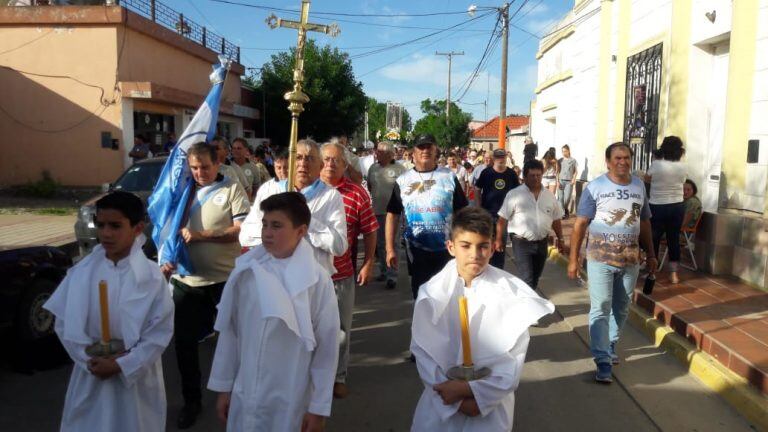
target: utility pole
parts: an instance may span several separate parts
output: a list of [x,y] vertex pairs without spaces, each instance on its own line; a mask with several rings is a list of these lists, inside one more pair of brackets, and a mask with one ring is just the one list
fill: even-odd
[[363,147],[366,148],[367,143],[369,140],[369,132],[368,117],[368,113],[369,112],[365,111],[364,118],[364,132]]
[[498,147],[501,149],[505,149],[506,141],[506,131],[504,121],[506,114],[507,84],[507,69],[508,45],[509,23],[509,3],[505,3],[500,12],[503,24],[502,29],[502,40],[501,83],[500,116],[499,114]]
[[449,65],[448,70],[448,84],[446,106],[446,124],[449,125],[450,110],[451,96],[451,75],[452,61],[452,57],[456,55],[464,55],[464,51],[456,52],[452,51],[447,53],[435,52],[435,55],[443,55],[448,57],[448,61]]

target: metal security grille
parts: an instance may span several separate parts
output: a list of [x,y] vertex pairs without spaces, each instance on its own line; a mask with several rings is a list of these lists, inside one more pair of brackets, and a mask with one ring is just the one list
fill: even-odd
[[652,153],[656,146],[658,131],[658,119],[660,94],[662,74],[662,45],[661,43],[628,58],[627,64],[624,125],[624,141],[630,145],[634,152],[633,169],[646,171],[650,165]]
[[184,37],[240,63],[240,47],[233,44],[221,36],[211,31],[157,0],[118,0],[117,4],[141,15],[165,27],[174,31]]

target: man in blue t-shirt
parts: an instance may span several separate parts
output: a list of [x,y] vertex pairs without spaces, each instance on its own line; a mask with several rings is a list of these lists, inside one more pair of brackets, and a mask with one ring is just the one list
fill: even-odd
[[640,247],[646,251],[646,267],[650,276],[656,272],[657,262],[653,246],[650,221],[651,215],[643,181],[631,175],[632,150],[625,143],[617,142],[607,147],[605,155],[608,172],[589,183],[581,196],[572,235],[568,273],[571,278],[577,278],[580,261],[580,248],[588,227],[587,268],[591,306],[589,316],[590,348],[597,366],[596,381],[603,383],[612,383],[612,366],[620,363],[616,351],[616,345],[627,316],[632,293],[637,281],[641,259]]
[[[521,184],[518,177],[512,169],[507,167],[506,152],[502,149],[495,149],[492,154],[492,165],[490,166],[481,173],[475,184],[477,191],[475,198],[477,204],[489,211],[493,218],[495,227],[498,218],[498,213],[508,192]],[[495,252],[489,263],[493,266],[502,269],[504,268],[505,252]]]

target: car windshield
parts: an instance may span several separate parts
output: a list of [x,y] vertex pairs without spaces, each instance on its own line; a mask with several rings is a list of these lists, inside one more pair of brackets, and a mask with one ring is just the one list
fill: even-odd
[[131,192],[151,192],[154,188],[160,173],[164,165],[163,160],[156,163],[150,163],[134,164],[117,180],[113,186],[113,190],[121,190]]

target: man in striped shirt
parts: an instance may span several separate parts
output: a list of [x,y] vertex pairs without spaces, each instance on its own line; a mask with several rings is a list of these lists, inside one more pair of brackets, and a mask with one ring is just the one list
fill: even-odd
[[[338,143],[332,142],[324,145],[321,149],[323,167],[320,180],[333,187],[342,195],[346,218],[348,242],[349,246],[344,254],[333,259],[337,273],[332,277],[338,300],[339,312],[343,335],[340,342],[339,360],[333,394],[337,398],[344,398],[348,393],[346,378],[350,347],[351,329],[355,290],[355,282],[364,286],[370,278],[373,269],[378,225],[372,206],[371,199],[367,191],[361,186],[354,183],[344,176],[347,166],[344,147]],[[354,262],[357,257],[352,255],[352,251],[356,250],[353,245],[360,233],[364,236],[364,260],[356,280]]]

